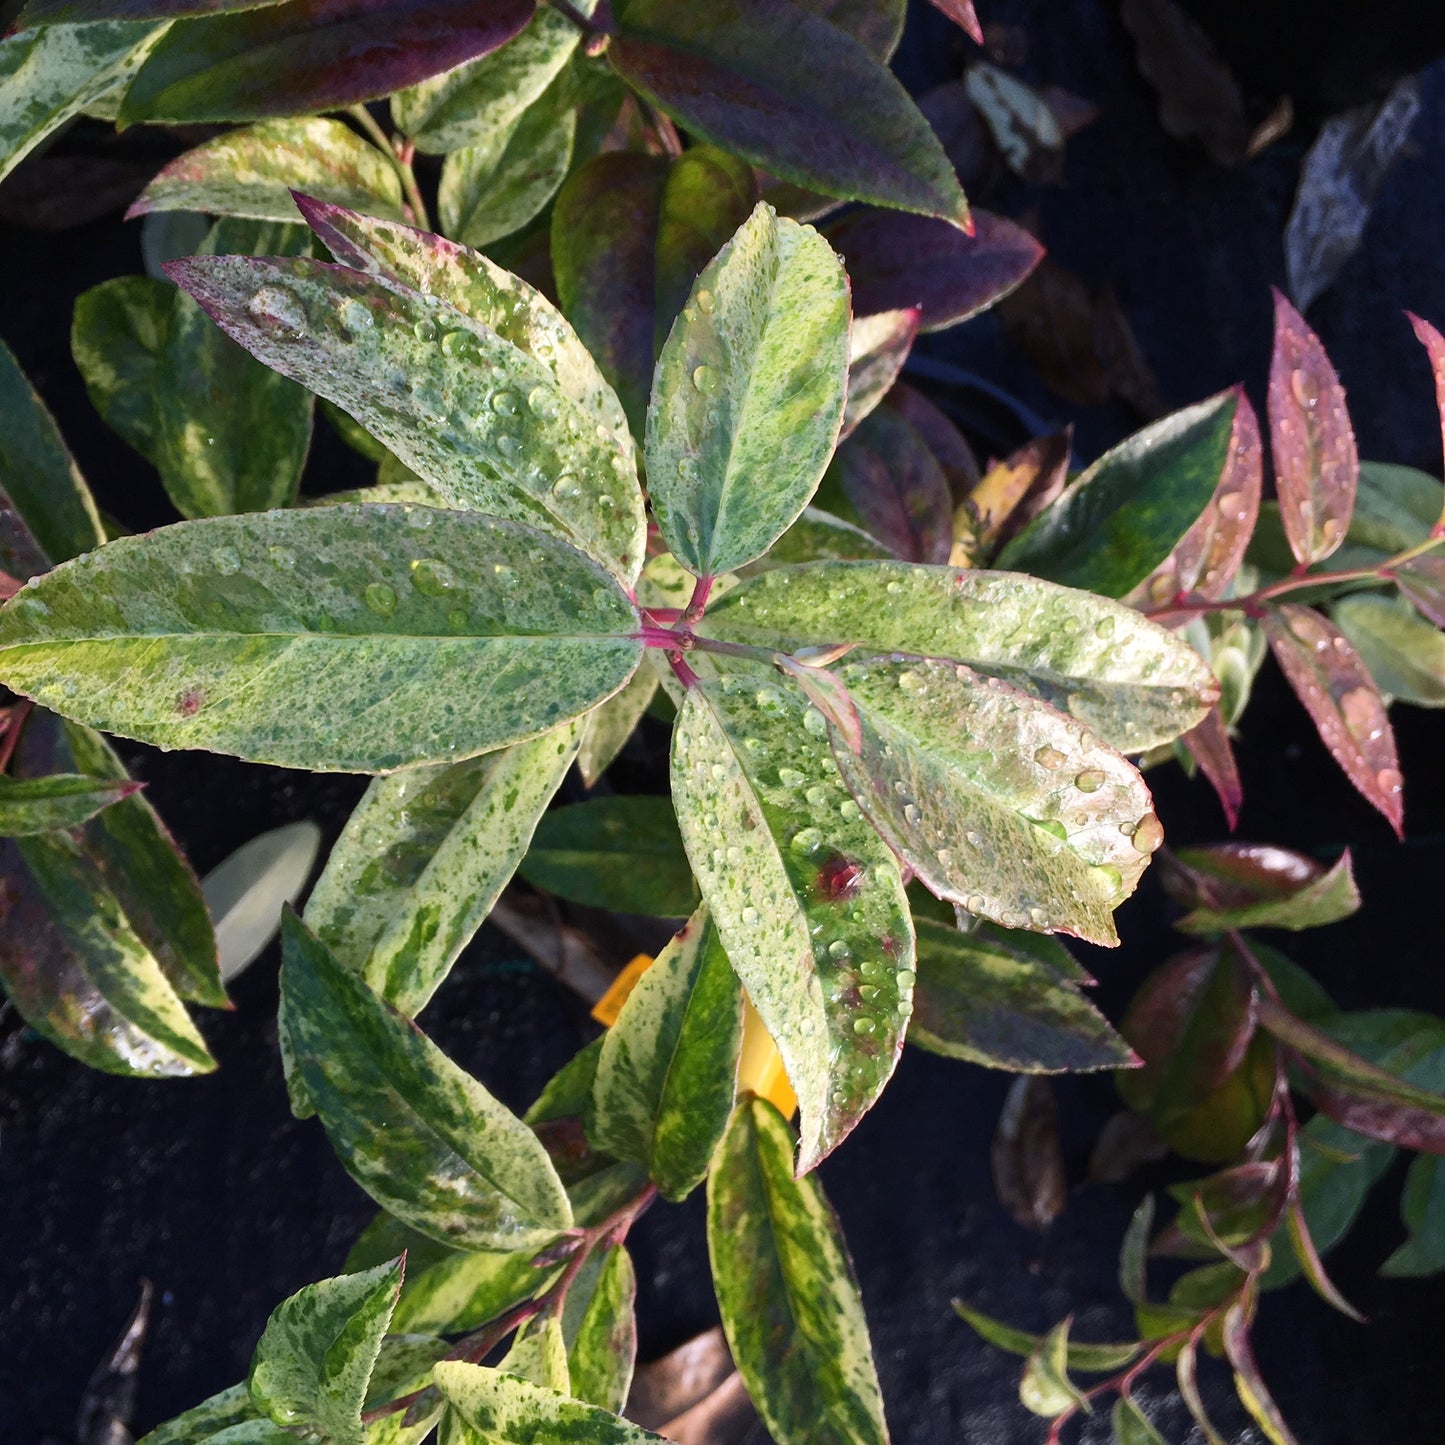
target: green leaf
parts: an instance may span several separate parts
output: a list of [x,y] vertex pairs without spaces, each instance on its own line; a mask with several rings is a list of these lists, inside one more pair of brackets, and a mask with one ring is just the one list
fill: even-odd
[[1069,1322],[1067,1318],[1051,1329],[1029,1356],[1019,1386],[1020,1401],[1033,1413],[1047,1419],[1089,1408],[1087,1400],[1068,1378],[1068,1344]]
[[648,416],[646,450],[651,499],[669,549],[689,571],[707,578],[760,557],[800,514],[822,476],[837,439],[847,387],[849,295],[841,264],[821,236],[760,206],[700,276],[660,355]]
[[221,1392],[141,1438],[139,1445],[290,1445],[296,1438],[261,1416],[251,1398],[247,1385],[242,1383]]
[[1323,870],[1301,888],[1282,897],[1266,898],[1231,908],[1197,908],[1174,925],[1184,933],[1209,935],[1246,927],[1275,927],[1298,931],[1328,924],[1349,916],[1358,910],[1361,901],[1352,870],[1351,856],[1348,848],[1331,868]]
[[697,906],[698,892],[683,847],[670,801],[662,797],[614,795],[596,798],[548,812],[538,825],[530,847],[518,870],[530,884],[563,898],[612,911],[684,918]]
[[404,1261],[399,1258],[374,1269],[327,1280],[305,1287],[284,1301],[270,1316],[252,1360],[248,1382],[252,1399],[279,1425],[319,1428],[334,1445],[363,1445],[364,1435],[361,1413],[371,1375],[401,1289]]
[[401,1015],[374,995],[356,975],[343,967],[293,914],[284,919],[281,1026],[304,1085],[344,1166],[369,1194],[399,1219],[445,1242],[497,1250],[540,1248],[573,1222],[565,1191],[537,1137]]
[[837,1222],[816,1179],[792,1177],[793,1135],[788,1125],[769,1103],[752,1097],[737,1105],[708,1185],[708,1239],[715,1290],[732,1355],[769,1431],[783,1445],[842,1440],[864,1445],[884,1445],[888,1438],[861,1297]]
[[1002,568],[1030,572],[1070,586],[1121,598],[1145,579],[1166,559],[1210,503],[1229,458],[1237,398],[1231,390],[1151,424],[1100,458],[1050,507],[1003,549],[996,562]]
[[742,994],[707,910],[699,909],[638,981],[611,1030],[604,1036],[588,1117],[588,1136],[602,1149],[645,1166],[665,1198],[680,1201],[703,1179],[732,1112],[743,1025]]
[[0,179],[8,175],[32,150],[59,127],[112,92],[125,88],[167,28],[145,21],[49,26],[8,35],[0,45]]
[[[591,560],[541,532],[475,513],[377,504],[206,519],[116,541],[29,584],[0,614],[0,672],[8,686],[110,731],[167,746],[203,747],[269,762],[315,769],[384,771],[417,762],[468,756],[544,732],[616,692],[636,667],[641,647],[629,638],[637,616],[621,589]],[[485,679],[485,688],[466,687],[468,677]]]
[[533,831],[575,756],[580,725],[573,721],[527,742],[453,764],[411,769],[374,780],[345,827],[306,906],[305,922],[345,965],[359,973],[376,993],[409,1017],[421,1011],[488,914],[526,852]]
[[1417,1277],[1436,1273],[1445,1268],[1445,1161],[1438,1155],[1421,1155],[1411,1162],[1402,1194],[1401,1207],[1402,1219],[1410,1233],[1408,1239],[1381,1266],[1381,1274],[1391,1277]]
[[1147,1259],[1155,1212],[1154,1194],[1148,1194],[1134,1211],[1121,1246],[1119,1265],[1119,1280],[1122,1294],[1137,1307],[1147,1301]]
[[1129,609],[1102,599],[1019,575],[887,562],[830,562],[778,569],[754,577],[713,604],[698,631],[714,637],[786,650],[853,642],[867,652],[906,653],[953,660],[1002,679],[1069,713],[1122,751],[1137,752],[1170,741],[1201,721],[1218,688],[1202,659],[1187,644]]
[[274,262],[242,256],[173,261],[169,272],[231,336],[263,361],[342,407],[450,504],[544,527],[589,552],[627,580],[635,577],[643,558],[643,517],[632,461],[612,434],[600,435],[589,417],[559,389],[549,368],[436,295],[422,295],[383,278],[311,261]]
[[13,508],[47,560],[60,562],[97,547],[105,541],[105,531],[89,491],[50,414],[22,372],[10,350],[0,342],[0,413],[5,419],[0,431],[0,503]]
[[659,681],[656,671],[645,661],[621,691],[588,714],[577,760],[579,771],[586,787],[593,787],[630,739],[657,692]]
[[140,453],[153,461],[160,456],[160,428],[158,418],[156,376],[167,344],[176,290],[165,282],[148,276],[115,277],[82,293],[75,302],[70,345],[93,405],[111,428]]
[[635,1299],[636,1285],[632,1261],[625,1247],[619,1243],[592,1252],[569,1291],[562,1320],[570,1384],[569,1394],[586,1403],[614,1413],[621,1410],[627,1398],[633,1374],[636,1351]]
[[[1067,1368],[1087,1373],[1110,1373],[1124,1368],[1138,1356],[1142,1346],[1137,1342],[1084,1344],[1067,1340],[1066,1353]],[[1009,1326],[955,1299],[952,1303],[955,1311],[987,1342],[1014,1354],[1027,1357],[1038,1349],[1044,1338]]]
[[968,935],[933,921],[915,919],[918,944],[918,982],[908,1040],[935,1053],[1014,1072],[1073,1072],[1130,1066],[1133,1053],[1100,1013],[1030,949],[1027,933],[1010,937],[983,924]]
[[1009,928],[1063,931],[1104,945],[1116,943],[1111,911],[1132,891],[1163,835],[1147,789],[1133,766],[1087,731],[1010,684],[951,663],[922,659],[876,659],[840,665],[836,672],[857,710],[862,737],[852,747],[830,719],[829,731],[838,768],[863,812],[930,891]]
[[[446,1342],[427,1335],[392,1333],[383,1340],[369,1383],[363,1409],[364,1417],[384,1405],[431,1385],[431,1371],[436,1362],[445,1357],[450,1348]],[[427,1389],[425,1403],[419,1401],[407,1410],[390,1412],[366,1424],[366,1445],[418,1445],[430,1435],[445,1407],[438,1392],[432,1387]],[[392,1329],[398,1328],[393,1314]]]
[[897,862],[851,800],[819,728],[806,725],[804,699],[794,688],[778,686],[771,674],[731,676],[690,688],[673,735],[672,794],[688,856],[728,956],[778,1048],[802,1111],[801,1171],[809,1170],[844,1138],[875,1100],[894,1070],[908,1016],[914,980],[914,936]]
[[[341,264],[439,297],[545,367],[557,386],[598,424],[615,435],[629,456],[632,444],[621,406],[593,357],[561,312],[535,288],[479,253],[436,236],[302,197],[297,203],[316,234]],[[635,505],[640,516],[640,496]]]
[[296,222],[299,215],[291,193],[294,189],[330,202],[396,220],[403,220],[403,196],[395,167],[381,152],[340,121],[314,116],[265,122],[223,133],[183,154],[163,167],[131,206],[128,217],[166,211],[191,211],[277,222]]
[[539,1445],[543,1441],[554,1442],[575,1441],[595,1445],[653,1445],[662,1438],[602,1410],[492,1369],[454,1361],[442,1361],[435,1369],[435,1380],[445,1398],[465,1423],[490,1445]]
[[0,775],[0,837],[12,837],[72,828],[84,823],[141,786],[133,781],[104,780],[81,774],[53,774],[48,776],[24,778]]
[[754,571],[774,566],[813,561],[860,560],[891,558],[890,550],[855,524],[810,505],[778,540],[766,556],[753,566]]
[[1121,1396],[1116,1402],[1111,1414],[1111,1424],[1115,1445],[1167,1445],[1167,1441],[1154,1427],[1137,1404],[1128,1396]]
[[1424,707],[1445,707],[1445,634],[1419,616],[1415,609],[1402,599],[1372,594],[1359,594],[1339,600],[1331,608],[1332,619],[1352,644],[1381,691],[1396,699]]
[[888,69],[848,34],[785,0],[630,0],[606,54],[626,82],[691,133],[789,182],[844,199],[863,200],[967,224],[968,208],[951,164],[927,122]]
[[515,1336],[509,1349],[497,1366],[500,1371],[566,1396],[572,1395],[568,1357],[560,1319],[554,1313],[548,1312],[529,1321]]

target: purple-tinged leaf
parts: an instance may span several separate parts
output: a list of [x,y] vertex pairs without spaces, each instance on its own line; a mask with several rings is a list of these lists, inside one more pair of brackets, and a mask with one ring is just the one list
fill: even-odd
[[818,659],[813,665],[793,656],[779,655],[776,662],[780,670],[795,681],[811,703],[837,731],[849,751],[857,755],[863,746],[862,724],[857,708],[843,682],[826,668],[826,663],[836,659],[828,656]]
[[882,312],[854,321],[851,334],[847,398],[841,436],[846,437],[878,406],[898,378],[917,334],[920,314],[917,307],[902,310]]
[[1243,787],[1228,730],[1217,703],[1200,723],[1180,740],[1214,789],[1225,815],[1230,832],[1235,830],[1243,800]]
[[1319,1295],[1336,1309],[1358,1323],[1365,1324],[1367,1320],[1339,1291],[1325,1270],[1298,1199],[1291,1201],[1286,1217],[1289,1239],[1306,1277]]
[[941,145],[903,87],[864,47],[838,28],[786,0],[630,0],[607,53],[614,68],[636,90],[690,132],[786,180],[823,193],[935,216],[961,227],[969,226],[968,206]]
[[1176,1362],[1176,1372],[1180,1393],[1191,1415],[1200,1429],[1207,1445],[1228,1445],[1214,1426],[1207,1413],[1197,1383],[1196,1346],[1193,1337],[1182,1346]]
[[[1445,446],[1445,337],[1434,325],[1420,317],[1407,311],[1406,315],[1410,321],[1417,337],[1426,350],[1431,364],[1438,408],[1440,415],[1442,438],[1442,446]],[[1445,511],[1442,511],[1440,522],[1445,525]]]
[[1178,849],[1164,862],[1160,876],[1167,893],[1186,908],[1240,909],[1259,902],[1285,899],[1313,884],[1326,873],[1323,865],[1301,853],[1273,845],[1238,842]]
[[881,61],[891,60],[901,38],[907,11],[907,0],[794,0],[803,8],[825,19],[851,36]]
[[961,28],[977,44],[981,46],[985,44],[985,37],[972,0],[929,0],[937,9]]
[[1043,257],[1043,248],[1030,234],[1012,222],[985,212],[976,212],[971,236],[944,222],[894,211],[867,209],[849,215],[826,229],[829,241],[843,256],[852,283],[855,314],[865,316],[882,311],[919,307],[921,331],[928,332],[952,326],[988,308],[1021,284]]
[[1298,931],[1324,925],[1347,917],[1359,909],[1360,899],[1353,875],[1348,848],[1328,871],[1316,867],[1315,875],[1304,887],[1280,897],[1266,897],[1233,906],[1207,905],[1197,908],[1175,925],[1183,933],[1208,934],[1246,927],[1273,927]]
[[15,837],[68,829],[84,823],[143,786],[137,781],[100,779],[82,774],[63,773],[22,779],[0,773],[0,837]]
[[132,83],[121,106],[121,122],[155,121],[186,122],[254,119],[332,109],[380,97],[499,48],[524,28],[534,12],[536,0],[393,0],[287,0],[284,4],[197,19],[174,27],[161,38]]
[[986,562],[1019,531],[1057,499],[1066,484],[1072,447],[1072,429],[1027,442],[1003,461],[995,461],[963,500],[971,535],[968,539],[969,561],[978,565]]
[[1021,1074],[1010,1087],[992,1141],[990,1159],[995,1190],[1000,1202],[1017,1223],[1028,1229],[1043,1230],[1063,1211],[1067,1197],[1067,1181],[1059,1135],[1057,1102],[1050,1082],[1042,1077]]
[[1379,689],[1347,637],[1319,612],[1296,604],[1280,604],[1265,615],[1262,626],[1278,663],[1315,724],[1322,741],[1360,793],[1390,822],[1397,835],[1403,837],[1403,784],[1394,736]]
[[1275,291],[1275,334],[1268,393],[1271,446],[1282,523],[1292,551],[1303,566],[1329,557],[1345,539],[1354,507],[1359,471],[1358,451],[1341,384],[1318,338],[1284,296]]
[[903,383],[896,383],[882,404],[901,416],[921,438],[943,470],[955,505],[978,483],[980,473],[979,465],[971,447],[958,428],[940,408],[920,392]]
[[286,0],[29,0],[16,22],[16,29],[60,23],[73,24],[103,21],[166,20],[272,7]]
[[1249,1340],[1249,1317],[1244,1302],[1235,1302],[1225,1313],[1223,1323],[1223,1341],[1226,1354],[1235,1372],[1235,1387],[1241,1401],[1272,1445],[1298,1445],[1260,1375]]
[[1226,1168],[1204,1179],[1171,1186],[1169,1193],[1183,1206],[1174,1227],[1186,1238],[1221,1248],[1243,1248],[1261,1243],[1277,1226],[1284,1207],[1288,1179],[1280,1159],[1250,1160]]
[[1401,594],[1407,598],[1423,616],[1437,627],[1445,629],[1445,556],[1422,556],[1396,570],[1395,580]]

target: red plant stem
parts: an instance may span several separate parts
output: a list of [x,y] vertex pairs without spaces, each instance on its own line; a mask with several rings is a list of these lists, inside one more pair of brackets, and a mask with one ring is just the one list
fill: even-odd
[[28,699],[21,699],[5,714],[3,734],[0,734],[0,773],[7,771],[24,727],[35,705]]
[[706,610],[707,603],[714,581],[713,577],[705,576],[697,579],[692,595],[680,619],[684,625],[690,626],[701,620]]

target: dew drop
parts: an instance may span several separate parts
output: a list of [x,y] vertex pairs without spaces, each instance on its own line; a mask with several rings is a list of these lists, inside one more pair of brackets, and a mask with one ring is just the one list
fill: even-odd
[[560,406],[556,393],[550,387],[538,386],[528,394],[527,404],[533,414],[545,420],[553,419],[559,414]]
[[1164,829],[1156,814],[1151,812],[1145,814],[1134,828],[1132,835],[1133,846],[1141,853],[1150,854],[1157,850],[1164,840]]
[[742,922],[746,925],[751,927],[757,924],[759,920],[759,913],[755,908],[749,907],[745,907],[742,911],[741,916]]
[[409,526],[417,530],[426,530],[432,525],[433,518],[431,508],[413,507],[406,512],[406,520]]
[[1107,640],[1114,635],[1116,628],[1116,619],[1111,615],[1104,615],[1095,625],[1095,633],[1099,638]]
[[1033,820],[1038,828],[1056,838],[1065,841],[1068,837],[1068,830],[1061,820],[1053,819],[1045,819],[1043,820]]
[[579,481],[573,474],[565,472],[557,477],[552,486],[551,491],[554,496],[562,500],[571,500],[580,496],[582,489]]
[[212,562],[217,572],[224,576],[233,575],[239,571],[242,565],[239,553],[233,548],[227,546],[215,549],[212,554]]
[[353,298],[347,300],[341,308],[340,317],[342,325],[346,331],[354,335],[362,334],[372,329],[375,321],[369,308],[359,300]]
[[805,713],[803,719],[803,725],[806,731],[815,735],[822,735],[827,733],[827,723],[822,713],[815,708],[809,708]]
[[695,368],[692,373],[692,381],[695,388],[700,394],[709,395],[716,393],[721,383],[721,374],[717,369],[709,365],[704,364]]
[[812,827],[805,827],[795,834],[791,841],[790,846],[793,852],[800,855],[807,856],[816,853],[823,843],[823,835],[820,829]]
[[854,1033],[864,1037],[876,1033],[877,1025],[875,1019],[865,1016],[861,1016],[854,1020],[853,1027]]
[[914,971],[909,969],[900,969],[895,975],[895,981],[899,989],[904,990],[911,989],[916,984],[916,975]]
[[876,999],[880,993],[880,989],[873,985],[865,984],[858,987],[857,992],[860,999],[865,1002],[870,1002]]
[[452,570],[446,563],[433,559],[422,559],[411,564],[411,581],[416,590],[426,596],[438,597],[456,589],[457,580]]
[[815,784],[807,789],[805,793],[806,802],[815,807],[820,807],[826,804],[828,800],[828,789],[820,784]]
[[376,614],[383,616],[389,616],[395,611],[398,599],[395,590],[385,583],[372,583],[365,588],[363,599],[367,607]]
[[796,769],[788,767],[783,767],[778,769],[778,780],[781,785],[789,789],[794,789],[802,785],[806,780],[806,775]]
[[468,614],[465,608],[455,607],[448,612],[448,624],[454,628],[459,629],[465,626],[468,621]]
[[415,323],[413,327],[413,334],[417,340],[427,343],[434,342],[438,335],[438,329],[434,321],[429,318],[423,318]]
[[1346,725],[1352,734],[1365,741],[1373,741],[1382,735],[1386,724],[1384,709],[1379,698],[1369,687],[1357,687],[1347,691],[1340,700],[1339,706]]
[[916,826],[921,820],[921,811],[916,804],[910,802],[906,804],[903,811],[905,820],[911,825]]
[[980,915],[986,907],[986,900],[982,895],[972,894],[965,897],[963,906],[969,914]]
[[839,939],[830,943],[827,950],[829,957],[835,960],[845,960],[851,956],[851,948],[846,941]]
[[924,679],[914,672],[905,670],[898,678],[898,684],[901,689],[908,692],[921,692],[925,687]]
[[1155,576],[1150,582],[1147,589],[1150,600],[1158,605],[1168,601],[1175,591],[1175,580],[1172,574],[1166,572]]
[[1376,775],[1376,782],[1381,791],[1387,795],[1399,794],[1403,790],[1404,780],[1403,775],[1397,770],[1392,768],[1386,768],[1380,770]]
[[1290,381],[1291,390],[1297,403],[1307,410],[1311,410],[1319,403],[1320,395],[1317,379],[1302,369],[1296,369],[1291,372]]
[[502,415],[514,416],[519,413],[521,402],[517,393],[506,389],[502,389],[493,394],[490,400],[491,409]]
[[1040,766],[1051,771],[1060,768],[1066,761],[1066,754],[1049,745],[1044,745],[1036,750],[1033,756],[1036,763]]
[[848,798],[839,805],[839,811],[842,817],[849,821],[857,821],[861,816],[861,810],[853,799]]
[[292,570],[296,565],[297,559],[295,554],[291,549],[279,546],[270,546],[268,550],[268,555],[275,564],[285,570]]
[[443,354],[449,358],[461,360],[466,359],[471,351],[472,339],[468,333],[459,330],[446,333],[442,340],[441,347]]
[[1047,913],[1041,908],[1035,906],[1029,908],[1029,920],[1033,927],[1040,930],[1047,929],[1050,920]]
[[299,337],[305,334],[308,323],[306,308],[301,300],[294,292],[283,286],[265,286],[256,291],[247,302],[247,311],[256,320],[288,337]]
[[715,310],[715,300],[712,292],[706,288],[698,290],[696,297],[697,308],[703,315],[712,315]]
[[1107,780],[1105,773],[1097,769],[1086,769],[1077,774],[1074,780],[1074,785],[1080,792],[1089,793],[1096,792]]

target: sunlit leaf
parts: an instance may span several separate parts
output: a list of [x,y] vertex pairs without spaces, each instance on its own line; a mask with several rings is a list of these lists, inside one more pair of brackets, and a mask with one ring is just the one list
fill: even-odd
[[366,1445],[419,1445],[430,1436],[444,1408],[440,1395],[431,1384],[431,1368],[448,1353],[448,1343],[428,1335],[397,1333],[396,1315],[392,1316],[393,1333],[384,1338],[369,1381],[363,1408],[364,1419],[387,1404],[426,1388],[425,1398],[406,1410],[389,1412],[366,1422]]
[[866,1324],[854,1274],[837,1223],[815,1178],[793,1179],[791,1129],[772,1106],[753,1097],[738,1104],[708,1186],[708,1237],[715,1290],[732,1354],[773,1437],[786,1443],[835,1437],[864,1445],[884,1445],[888,1437]]
[[[847,199],[862,200],[967,224],[968,207],[943,149],[901,85],[859,43],[833,25],[784,0],[630,0],[607,55],[622,78],[691,133],[800,186]],[[793,60],[807,54],[810,63],[800,69]]]
[[994,462],[968,493],[955,520],[955,535],[970,562],[986,560],[1058,497],[1066,483],[1072,447],[1070,430],[1029,441],[1003,460]]
[[570,1372],[560,1318],[551,1311],[530,1320],[517,1332],[508,1351],[498,1363],[497,1368],[504,1373],[565,1396],[571,1395]]
[[929,331],[953,326],[994,304],[1023,281],[1043,257],[1043,247],[1019,225],[987,212],[974,212],[972,236],[947,222],[888,210],[865,209],[853,212],[825,229],[830,243],[843,255],[852,286],[854,311],[859,317],[906,308],[920,308],[920,330]]
[[802,1109],[802,1170],[808,1170],[841,1141],[875,1100],[893,1070],[902,1042],[914,980],[914,937],[897,863],[853,802],[825,745],[826,725],[807,725],[803,695],[762,672],[728,677],[690,689],[673,735],[672,792],[688,856],[729,958],[779,1050]]
[[1393,733],[1379,688],[1343,632],[1321,614],[1298,604],[1283,603],[1267,611],[1262,625],[1274,656],[1330,752],[1359,792],[1388,820],[1399,836],[1403,833],[1403,781]]
[[134,781],[102,779],[82,774],[61,774],[22,778],[0,775],[0,837],[15,837],[72,828],[84,823],[142,786]]
[[1358,910],[1361,901],[1353,876],[1350,852],[1346,850],[1330,869],[1315,868],[1313,877],[1297,890],[1236,905],[1197,908],[1174,925],[1183,932],[1206,935],[1244,927],[1278,927],[1296,931],[1325,925],[1348,916]]
[[608,1411],[620,1411],[627,1399],[636,1356],[635,1294],[636,1282],[630,1255],[620,1242],[593,1252],[569,1291],[561,1323],[567,1354],[570,1396]]
[[756,559],[796,519],[816,488],[838,437],[847,386],[849,312],[847,283],[836,257],[816,231],[782,219],[762,204],[697,279],[689,301],[661,351],[648,416],[646,450],[650,497],[664,537],[677,560],[699,577],[711,577]]
[[880,313],[854,321],[850,341],[847,396],[842,431],[844,438],[881,402],[899,376],[918,330],[919,308]]
[[303,821],[264,832],[237,849],[207,874],[202,884],[206,904],[214,919],[221,978],[225,982],[241,973],[277,935],[284,906],[294,904],[306,886],[319,848],[321,830],[313,822]]
[[784,565],[802,562],[877,559],[892,558],[889,550],[860,527],[818,507],[809,506],[755,566],[759,571],[770,565]]
[[151,52],[126,94],[121,113],[122,122],[245,120],[334,109],[384,95],[498,48],[521,30],[533,14],[533,0],[494,0],[483,8],[458,0],[382,0],[286,0],[285,4],[194,19],[170,28]]
[[543,1245],[573,1222],[565,1191],[537,1137],[332,955],[294,915],[284,919],[281,1024],[304,1085],[344,1166],[378,1203],[400,1219],[437,1238],[475,1248],[510,1250]]
[[[402,506],[334,507],[193,521],[113,543],[32,583],[0,613],[0,670],[7,685],[107,730],[171,746],[200,747],[315,769],[383,771],[410,763],[464,757],[541,733],[614,693],[635,669],[641,648],[629,638],[636,616],[623,593],[597,564],[545,534],[485,516]],[[265,699],[251,690],[251,679],[265,673]],[[487,686],[468,691],[464,679],[474,672]]]
[[1331,618],[1353,645],[1367,671],[1384,694],[1402,701],[1425,707],[1445,707],[1445,634],[1420,617],[1408,602],[1378,594],[1364,593],[1343,598],[1331,607]]
[[435,1367],[435,1380],[445,1398],[467,1428],[480,1434],[468,1437],[504,1445],[538,1445],[541,1440],[596,1442],[600,1445],[654,1445],[662,1438],[616,1417],[609,1412],[492,1369],[456,1361],[443,1361]]
[[[1139,1355],[1142,1346],[1136,1342],[1106,1343],[1081,1343],[1070,1340],[1067,1344],[1067,1368],[1087,1373],[1110,1373],[1125,1367]],[[1034,1353],[1041,1343],[1042,1337],[1011,1327],[955,1299],[952,1303],[955,1311],[987,1342],[1014,1354],[1026,1357]]]

